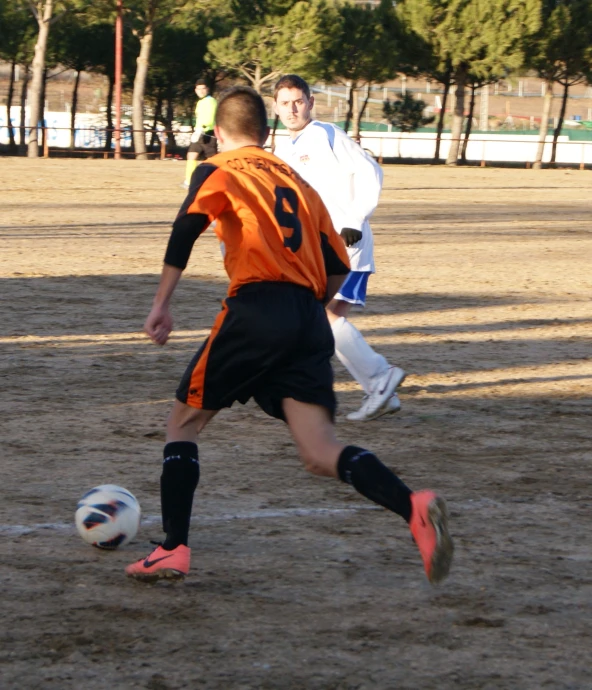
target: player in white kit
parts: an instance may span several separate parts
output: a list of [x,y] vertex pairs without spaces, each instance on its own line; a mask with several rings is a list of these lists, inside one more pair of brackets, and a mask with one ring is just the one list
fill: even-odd
[[290,138],[280,138],[275,153],[292,167],[318,192],[329,212],[334,225],[346,244],[352,270],[327,308],[327,314],[333,330],[337,357],[364,390],[365,395],[360,409],[346,416],[351,421],[366,421],[400,410],[400,402],[395,390],[405,377],[405,372],[397,366],[391,366],[383,356],[373,350],[358,330],[347,318],[352,304],[364,306],[368,279],[375,270],[373,252],[373,238],[369,220],[378,203],[382,185],[382,170],[374,160],[341,129],[332,124],[313,120],[311,114],[314,102],[307,82],[297,75],[285,75],[276,83],[274,94],[274,107],[279,118],[290,134]]

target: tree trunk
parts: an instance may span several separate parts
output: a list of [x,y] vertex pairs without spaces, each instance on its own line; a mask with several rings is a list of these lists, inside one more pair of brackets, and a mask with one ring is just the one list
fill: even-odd
[[166,121],[166,135],[168,139],[168,146],[169,150],[174,150],[177,145],[173,129],[174,111],[172,89],[172,85],[169,85],[169,88],[167,96]]
[[81,71],[77,71],[72,94],[71,109],[70,134],[70,148],[72,151],[75,147],[75,122],[77,109],[78,95],[78,91]]
[[354,87],[351,83],[349,87],[348,100],[348,108],[346,116],[344,127],[344,131],[347,133],[349,129],[351,123],[353,110],[354,96]]
[[447,101],[451,83],[451,69],[449,68],[446,73],[446,77],[443,83],[444,89],[442,100],[442,104],[437,127],[436,146],[434,156],[434,161],[435,163],[439,162],[441,139],[444,126],[445,113],[446,109]]
[[557,140],[560,135],[565,117],[569,88],[569,82],[566,80],[563,85],[564,87],[559,117],[557,126],[554,131],[551,159],[550,163],[554,164],[556,159]]
[[261,94],[262,81],[261,72],[261,65],[257,64],[255,68],[255,72],[253,76],[253,88],[257,93]]
[[29,91],[30,115],[30,126],[28,144],[28,157],[35,158],[39,156],[38,135],[38,129],[41,105],[41,94],[43,83],[46,50],[50,24],[53,11],[53,4],[54,0],[44,0],[43,9],[43,15],[38,15],[37,20],[39,28],[32,67],[32,74],[31,87]]
[[457,165],[464,118],[465,86],[467,76],[467,72],[465,66],[461,66],[456,70],[455,77],[455,81],[456,87],[454,113],[451,134],[450,148],[446,162],[447,165]]
[[26,130],[25,126],[26,110],[26,102],[30,73],[30,68],[28,64],[25,67],[23,81],[21,89],[20,104],[19,148],[19,154],[21,155],[25,153],[26,147]]
[[466,155],[468,144],[469,138],[471,133],[475,102],[476,90],[476,85],[472,83],[471,88],[470,106],[469,109],[468,119],[465,132],[465,135],[462,147],[461,160],[462,163],[466,163]]
[[39,121],[42,127],[41,135],[42,143],[42,147],[44,150],[46,141],[47,131],[45,119],[45,106],[48,75],[49,68],[45,67],[44,69],[42,87],[40,98],[40,104]]
[[109,74],[108,78],[109,80],[109,84],[106,108],[107,122],[107,126],[105,144],[105,151],[109,152],[111,150],[113,135],[113,117],[112,112],[115,80],[113,74]]
[[361,122],[367,106],[370,96],[370,89],[368,84],[368,89],[367,94],[364,100],[361,108],[357,114],[356,119],[354,126],[354,134],[353,138],[359,143],[361,138],[360,136]]
[[153,29],[150,25],[140,40],[140,53],[137,59],[137,67],[134,81],[132,103],[132,121],[134,150],[137,159],[147,159],[144,126],[144,98],[146,82],[153,37]]
[[271,134],[271,152],[273,153],[275,152],[276,142],[276,134],[277,128],[279,121],[279,115],[276,114],[274,118],[274,122]]
[[360,139],[360,123],[359,100],[359,92],[357,87],[353,91],[353,97],[352,120],[352,137],[355,141],[359,143]]
[[154,115],[153,120],[151,137],[149,147],[150,152],[153,152],[154,145],[158,139],[157,131],[157,127],[159,119],[161,115],[162,104],[163,100],[161,93],[159,93],[154,111]]
[[9,137],[9,153],[13,155],[15,154],[17,150],[15,138],[11,120],[11,110],[14,93],[14,83],[16,64],[16,58],[13,58],[11,62],[11,68],[9,82],[9,86],[7,98],[7,121]]
[[539,140],[536,158],[533,164],[533,169],[541,169],[545,143],[548,131],[548,126],[552,104],[553,94],[553,81],[549,78],[546,82],[546,89],[540,126]]

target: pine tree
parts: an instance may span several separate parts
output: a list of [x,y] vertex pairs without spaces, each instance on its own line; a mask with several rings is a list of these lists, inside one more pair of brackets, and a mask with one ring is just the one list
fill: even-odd
[[[347,132],[353,119],[353,138],[359,141],[360,131],[360,123],[369,100],[371,84],[382,83],[395,75],[397,71],[399,55],[399,41],[398,21],[389,3],[385,3],[375,9],[370,6],[346,4],[338,8],[338,15],[332,31],[332,40],[324,54],[326,76],[347,86],[347,114],[344,128]],[[356,106],[359,93],[364,89],[364,99],[360,108]]]
[[76,72],[72,93],[70,115],[70,148],[74,149],[75,139],[75,121],[77,110],[79,84],[82,72],[91,68],[92,62],[95,34],[93,25],[88,23],[78,15],[70,14],[65,17],[57,24],[50,37],[48,44],[52,46],[56,61],[66,68],[71,69]]
[[195,29],[174,25],[162,25],[155,32],[153,51],[153,65],[148,76],[146,92],[154,104],[152,145],[155,138],[154,132],[157,123],[161,121],[169,132],[170,142],[173,148],[176,144],[172,128],[175,105],[185,106],[186,112],[190,114],[195,106],[195,96],[194,87],[196,78],[203,76],[207,66],[205,60],[208,42],[202,25]]
[[455,101],[450,148],[446,163],[457,165],[465,108],[465,90],[471,74],[504,75],[507,71],[517,69],[523,64],[525,38],[537,30],[540,24],[540,0],[404,0],[400,10],[409,27],[431,46],[436,69],[444,73],[449,66],[455,87]]
[[[27,71],[30,61],[32,60],[37,26],[28,10],[24,7],[14,3],[10,0],[0,0],[0,59],[6,60],[10,65],[9,83],[6,103],[9,143],[9,149],[11,153],[16,153],[17,149],[15,130],[11,125],[10,113],[15,95],[15,77],[17,65],[26,65]],[[24,138],[24,128],[20,130],[19,141],[22,145]],[[24,125],[24,116],[21,119]]]
[[32,75],[28,98],[30,105],[30,125],[28,145],[28,156],[34,158],[39,156],[38,137],[39,124],[41,119],[42,101],[46,71],[46,55],[50,26],[69,12],[82,12],[90,6],[92,0],[28,0],[16,0],[16,6],[25,6],[29,8],[38,26],[38,30],[32,67]]
[[383,103],[383,114],[385,118],[391,124],[402,132],[413,132],[419,128],[431,123],[436,118],[432,117],[424,117],[423,113],[427,104],[423,100],[415,99],[411,92],[406,92],[402,98],[397,100],[392,103],[388,100]]
[[[232,74],[243,77],[259,93],[283,73],[288,72],[298,73],[305,78],[316,78],[322,71],[322,53],[326,43],[331,11],[322,0],[314,0],[310,2],[297,2],[290,7],[288,2],[281,4],[263,3],[271,13],[254,22],[255,13],[249,13],[250,23],[236,26],[227,37],[211,41],[208,47],[210,64],[224,68]],[[238,23],[244,8],[240,3],[241,9],[233,19]]]
[[588,0],[543,0],[541,28],[528,43],[528,66],[536,70],[539,77],[545,80],[546,88],[540,127],[539,142],[535,161],[533,165],[535,169],[541,167],[551,111],[554,84],[559,82],[563,87],[562,102],[557,126],[554,131],[551,162],[555,161],[557,141],[564,120],[569,88],[575,84],[592,80],[592,3]]
[[146,146],[146,137],[144,129],[144,106],[146,85],[155,31],[158,26],[171,22],[175,16],[179,14],[186,4],[186,0],[125,0],[126,19],[131,26],[132,32],[139,42],[139,51],[136,60],[136,69],[133,82],[132,105],[132,123],[134,151],[137,159],[147,159]]

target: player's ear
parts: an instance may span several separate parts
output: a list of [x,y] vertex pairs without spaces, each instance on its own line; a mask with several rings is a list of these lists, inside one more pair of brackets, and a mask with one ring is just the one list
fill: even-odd
[[214,125],[214,134],[217,140],[220,145],[224,143],[224,135],[220,129],[219,125]]
[[273,104],[273,110],[276,115],[280,115],[279,114],[277,103],[277,100],[274,99]]
[[309,99],[309,106],[311,110],[313,109],[315,100],[313,95],[311,95]]

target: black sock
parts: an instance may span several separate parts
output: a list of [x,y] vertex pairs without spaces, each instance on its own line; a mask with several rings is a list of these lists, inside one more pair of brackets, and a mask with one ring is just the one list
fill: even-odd
[[187,546],[190,520],[194,493],[199,481],[199,471],[198,449],[196,444],[191,442],[172,442],[166,444],[164,448],[164,456],[163,469],[160,481],[161,493],[161,504],[163,527],[166,537],[163,548],[171,551],[181,544]]
[[351,484],[362,495],[376,503],[400,515],[409,523],[411,516],[411,490],[371,452],[355,446],[347,446],[339,456],[337,468],[340,479],[346,483]]

